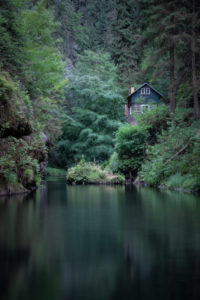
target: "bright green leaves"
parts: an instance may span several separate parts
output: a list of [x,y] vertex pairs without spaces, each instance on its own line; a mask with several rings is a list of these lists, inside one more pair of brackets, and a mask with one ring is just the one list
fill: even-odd
[[180,188],[184,189],[189,188],[194,190],[200,188],[200,182],[197,184],[200,175],[199,162],[199,158],[200,144],[198,136],[198,132],[199,122],[192,122],[191,114],[191,110],[185,110],[181,111],[179,110],[176,114],[176,119],[172,118],[171,121],[168,121],[168,126],[167,130],[163,130],[158,139],[157,144],[147,147],[145,160],[139,173],[140,179],[151,185],[165,185],[171,188]]
[[66,117],[63,128],[63,133],[60,137],[58,142],[56,146],[56,152],[61,166],[69,167],[76,161],[81,159],[82,155],[85,155],[86,160],[91,161],[95,160],[99,162],[102,162],[108,159],[112,153],[114,149],[114,137],[115,133],[121,124],[120,122],[113,120],[109,120],[107,116],[98,114],[89,110],[78,108],[72,110],[73,112],[72,117]]
[[48,96],[56,94],[61,91],[66,83],[64,80],[64,73],[65,65],[62,61],[62,57],[57,47],[58,40],[55,40],[54,35],[58,25],[54,20],[53,12],[50,11],[45,8],[43,2],[38,2],[34,8],[25,10],[23,13],[23,30],[25,38],[25,52],[27,63],[23,66],[25,77],[27,81],[28,87],[34,97],[42,95]]
[[105,114],[112,119],[123,119],[123,98],[121,95],[122,91],[119,87],[117,83],[116,76],[116,68],[110,60],[109,54],[100,51],[96,52],[90,51],[88,50],[79,56],[79,60],[75,68],[67,74],[68,81],[68,86],[66,87],[66,91],[67,97],[70,101],[73,106],[77,106],[88,109],[100,114]]
[[146,142],[148,137],[148,131],[137,126],[126,125],[122,127],[121,127],[117,133],[116,138],[116,147],[115,145],[117,156],[118,154],[118,170],[125,174],[126,175],[131,177],[133,175],[135,176],[142,163],[144,159],[144,155],[145,145]]
[[101,51],[95,52],[89,50],[78,56],[79,59],[75,67],[68,71],[67,75],[68,83],[65,89],[66,96],[70,108],[69,112],[70,116],[65,117],[63,129],[63,134],[59,137],[59,141],[56,146],[56,151],[59,162],[61,166],[70,166],[84,155],[87,161],[95,160],[99,162],[103,162],[108,159],[113,152],[114,148],[114,137],[115,133],[121,124],[120,120],[123,120],[123,98],[121,95],[121,89],[118,87],[116,79],[116,67],[111,63],[109,54],[105,53]]

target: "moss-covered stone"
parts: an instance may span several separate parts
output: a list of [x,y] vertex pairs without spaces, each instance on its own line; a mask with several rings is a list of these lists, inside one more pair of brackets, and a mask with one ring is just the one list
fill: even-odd
[[21,90],[17,83],[13,81],[8,73],[2,72],[0,75],[0,194],[23,192],[37,187],[40,181],[40,165],[47,160],[47,150],[39,128],[33,126],[33,117],[31,113],[31,106],[29,97]]
[[31,121],[27,119],[28,108],[27,105],[27,98],[20,89],[17,84],[12,81],[10,75],[6,72],[2,72],[0,75],[0,138],[5,138],[9,136],[13,136],[17,138],[31,134],[33,130],[32,128]]

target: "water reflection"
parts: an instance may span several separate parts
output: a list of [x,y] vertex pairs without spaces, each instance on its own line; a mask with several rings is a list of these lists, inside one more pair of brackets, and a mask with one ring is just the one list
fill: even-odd
[[23,300],[35,299],[39,300],[86,299],[104,300],[111,299],[199,299],[200,293],[199,285],[200,273],[200,206],[198,196],[144,188],[126,187],[96,186],[66,186],[65,181],[50,180],[43,184],[40,190],[33,194],[16,196],[5,199],[1,198],[0,207],[0,300],[18,299]]

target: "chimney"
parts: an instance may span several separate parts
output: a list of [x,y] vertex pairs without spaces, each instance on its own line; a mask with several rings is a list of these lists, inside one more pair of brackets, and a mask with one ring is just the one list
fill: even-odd
[[135,88],[133,87],[131,87],[131,94],[134,93]]

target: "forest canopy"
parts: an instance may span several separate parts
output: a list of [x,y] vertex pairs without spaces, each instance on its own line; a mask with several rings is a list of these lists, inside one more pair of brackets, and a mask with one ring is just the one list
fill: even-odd
[[[140,129],[130,129],[121,127],[125,122],[124,105],[131,86],[138,87],[144,82],[151,84],[164,95],[163,101],[168,108],[171,125],[166,128],[166,114],[162,120],[163,124],[158,131],[154,124],[151,130],[156,141],[162,141],[157,136],[165,129],[173,128],[173,122],[180,114],[181,109],[188,109],[187,118],[180,121],[189,126],[193,123],[187,120],[200,119],[199,98],[199,72],[200,68],[199,43],[200,26],[199,22],[200,8],[198,1],[178,0],[169,1],[163,0],[55,0],[2,0],[0,4],[0,141],[1,148],[0,169],[3,186],[18,184],[26,187],[37,185],[47,161],[53,166],[58,166],[67,169],[80,160],[84,154],[86,161],[95,161],[105,164],[118,153],[123,158],[123,148],[120,142],[131,138],[130,153],[135,153],[131,147],[136,147],[136,137],[141,142],[138,146],[141,154],[136,169],[139,170],[149,136]],[[24,159],[20,162],[14,154],[22,151]],[[129,174],[122,161],[120,171]],[[141,174],[145,178],[145,167]],[[137,162],[132,160],[133,165]]]

